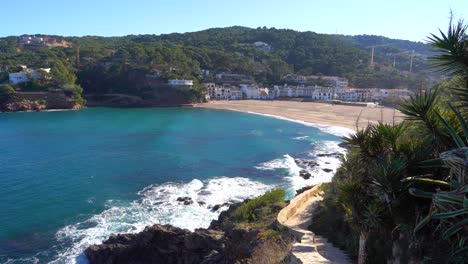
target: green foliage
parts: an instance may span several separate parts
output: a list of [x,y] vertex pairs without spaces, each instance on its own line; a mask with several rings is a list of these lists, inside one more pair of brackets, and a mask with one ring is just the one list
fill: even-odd
[[6,85],[4,86],[0,86],[0,102],[3,102],[7,100],[15,93],[15,89],[10,85]]
[[263,195],[253,199],[243,204],[238,208],[234,212],[230,217],[229,220],[235,222],[244,223],[248,223],[258,221],[262,219],[270,219],[272,214],[276,214],[277,212],[273,210],[271,206],[280,206],[284,204],[285,191],[280,189],[276,189],[268,192]]
[[[439,49],[439,54],[435,58],[438,67],[447,73],[457,75],[452,80],[441,85],[440,89],[419,94],[401,105],[400,109],[406,116],[406,121],[399,125],[373,124],[344,139],[351,147],[330,185],[325,188],[324,207],[314,220],[318,225],[317,230],[331,236],[338,243],[352,252],[357,252],[352,243],[342,243],[363,234],[368,238],[366,245],[369,255],[367,259],[369,263],[379,263],[387,261],[408,262],[420,262],[427,260],[439,263],[441,259],[450,263],[464,263],[468,257],[468,189],[467,185],[468,181],[468,123],[467,119],[468,79],[468,40],[463,23],[459,22],[456,26],[450,25],[448,32],[440,37],[433,35],[430,39],[433,46]],[[395,255],[398,248],[410,257],[404,261],[401,254]],[[332,232],[337,230],[347,234],[343,239]],[[450,95],[440,98],[440,91],[450,91]],[[332,227],[323,227],[328,220]],[[334,218],[341,220],[330,221]],[[414,233],[407,232],[414,229]]]
[[[192,33],[160,35],[134,35],[122,37],[75,37],[65,38],[74,45],[69,48],[56,48],[20,49],[15,37],[0,38],[0,66],[7,66],[14,72],[17,65],[24,64],[32,68],[52,68],[51,74],[59,85],[79,83],[88,94],[121,93],[143,96],[150,92],[144,75],[159,72],[161,84],[170,78],[189,79],[200,81],[213,79],[214,75],[202,76],[201,69],[207,69],[214,73],[224,71],[254,76],[256,81],[266,85],[281,84],[281,77],[289,73],[336,75],[349,78],[351,86],[360,87],[378,87],[393,88],[404,86],[415,89],[420,87],[420,81],[425,75],[426,66],[419,56],[415,57],[414,69],[417,74],[399,74],[408,62],[408,59],[394,71],[388,71],[385,67],[392,65],[393,59],[391,53],[411,49],[425,56],[429,54],[426,44],[369,36],[339,36],[270,28],[260,28],[231,27],[210,29]],[[388,43],[388,47],[376,49],[375,60],[383,68],[374,70],[368,69],[370,54],[369,45]],[[268,52],[260,50],[252,44],[257,41],[263,41],[272,46],[272,50]]]
[[264,241],[269,240],[276,240],[280,238],[281,237],[281,233],[278,231],[271,229],[267,229],[259,234],[259,236],[260,240]]
[[438,54],[432,58],[436,67],[441,71],[453,75],[467,75],[468,73],[467,69],[468,63],[468,50],[467,29],[467,25],[464,25],[463,20],[460,20],[455,26],[451,20],[446,34],[440,30],[440,36],[433,34],[429,37],[430,44],[438,50]]
[[0,84],[3,83],[8,82],[9,78],[9,76],[7,72],[0,72]]
[[56,61],[54,66],[52,68],[50,74],[53,80],[59,84],[57,85],[75,84],[77,79],[75,75],[69,71],[67,67],[60,61]]

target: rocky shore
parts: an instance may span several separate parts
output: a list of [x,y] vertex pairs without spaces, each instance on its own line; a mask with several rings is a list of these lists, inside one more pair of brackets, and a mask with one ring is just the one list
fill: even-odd
[[146,98],[134,95],[112,93],[110,94],[103,94],[99,95],[89,94],[84,95],[87,101],[87,106],[94,106],[117,107],[125,107],[129,108],[138,107],[175,107],[190,106],[194,103],[202,103],[198,101],[193,101],[193,98],[186,98],[188,97],[176,94],[170,94],[163,97],[155,98]]
[[[323,171],[327,173],[332,173],[333,171],[332,169],[324,167],[322,168],[321,169],[320,164],[313,159],[301,159],[297,158],[293,160],[300,169],[299,173],[299,177],[300,176],[306,180],[314,177],[312,173],[313,169],[319,168]],[[338,158],[343,154],[338,152],[333,152],[331,153],[325,153],[317,154],[317,157],[329,157]],[[330,163],[325,163],[328,164]]]
[[[265,263],[279,263],[289,256],[291,245],[294,240],[288,229],[277,222],[276,216],[283,207],[276,204],[272,204],[254,210],[268,210],[272,215],[266,219],[258,219],[251,223],[233,221],[232,217],[236,210],[249,201],[244,202],[231,205],[227,211],[222,212],[217,220],[213,221],[208,229],[198,229],[193,232],[168,225],[155,225],[147,227],[141,232],[137,234],[124,234],[114,235],[99,245],[92,245],[84,252],[91,264],[148,263],[182,263],[186,264],[237,263],[258,263],[259,258]],[[180,202],[185,202],[182,198]]]
[[54,109],[78,109],[82,107],[82,105],[78,104],[71,98],[62,93],[38,92],[32,92],[30,93],[16,93],[13,95],[6,101],[0,104],[0,111],[5,112],[35,111],[49,110]]

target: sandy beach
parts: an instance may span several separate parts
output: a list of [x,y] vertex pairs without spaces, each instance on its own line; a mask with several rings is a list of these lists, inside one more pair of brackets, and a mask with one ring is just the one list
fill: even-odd
[[397,110],[390,108],[373,108],[364,106],[344,105],[313,102],[279,101],[243,100],[237,101],[212,101],[208,103],[200,104],[196,104],[195,107],[215,109],[235,110],[245,112],[253,112],[262,114],[271,115],[317,124],[342,127],[353,130],[357,128],[364,128],[370,123],[384,122],[385,123],[400,123],[403,119],[403,114]]

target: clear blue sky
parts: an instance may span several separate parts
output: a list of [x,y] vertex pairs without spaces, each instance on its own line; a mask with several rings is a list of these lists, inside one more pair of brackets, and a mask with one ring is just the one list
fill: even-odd
[[82,0],[75,1],[57,0],[2,0],[0,7],[1,21],[0,36],[41,33],[71,36],[96,35],[107,36],[119,36],[131,34],[155,34],[196,31],[213,27],[223,27],[237,25],[252,27],[262,26],[293,29],[301,31],[314,31],[320,33],[336,33],[349,35],[366,34],[382,35],[387,37],[421,41],[431,32],[436,32],[438,28],[446,29],[450,7],[458,18],[468,18],[468,0],[269,0],[237,0],[233,1],[211,0]]

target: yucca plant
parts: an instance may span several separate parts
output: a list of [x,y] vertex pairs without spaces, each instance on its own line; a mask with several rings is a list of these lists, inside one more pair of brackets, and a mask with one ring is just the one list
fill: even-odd
[[450,76],[460,76],[464,79],[465,87],[452,87],[451,89],[459,98],[460,103],[465,106],[468,101],[468,36],[467,34],[468,26],[464,24],[464,20],[459,20],[456,24],[452,23],[452,19],[451,17],[447,34],[439,30],[440,36],[433,34],[429,35],[429,44],[434,48],[438,55],[432,57],[431,60],[436,68],[441,72]]
[[[453,247],[452,252],[452,262],[463,262],[468,255],[468,169],[468,148],[465,143],[468,142],[468,125],[461,115],[460,112],[451,106],[449,106],[456,115],[463,130],[463,136],[460,136],[454,128],[439,114],[436,115],[446,127],[452,137],[458,148],[444,152],[440,154],[440,159],[445,167],[449,169],[449,175],[443,180],[439,180],[433,179],[432,175],[428,175],[406,178],[405,181],[415,181],[433,184],[439,187],[432,192],[429,192],[414,188],[409,189],[410,193],[415,196],[432,199],[432,204],[429,214],[417,224],[414,231],[417,232],[425,226],[432,220],[440,220],[439,225],[442,231],[442,238],[450,241]],[[435,163],[435,160],[430,161]]]
[[[448,174],[442,177],[435,173],[406,178],[402,181],[418,184],[421,188],[410,188],[409,191],[412,195],[432,200],[428,215],[417,224],[413,231],[417,232],[434,221],[439,225],[435,230],[441,231],[442,238],[448,240],[452,246],[452,257],[449,262],[465,263],[468,258],[468,149],[468,123],[463,115],[468,113],[466,108],[468,100],[468,45],[467,28],[461,19],[455,26],[451,19],[447,33],[440,31],[440,37],[433,34],[429,37],[429,44],[436,49],[437,55],[432,58],[434,65],[442,72],[451,76],[457,76],[465,81],[465,87],[449,87],[457,95],[458,101],[456,107],[448,103],[445,110],[437,105],[432,95],[437,95],[437,91],[403,106],[402,111],[412,119],[427,124],[428,129],[432,130],[435,141],[441,143],[438,149],[443,150],[437,158],[420,163],[420,167],[431,168],[433,172],[445,168]],[[421,190],[425,187],[421,183],[431,186],[432,190]],[[451,146],[452,149],[443,149]],[[445,138],[449,136],[450,142]]]

